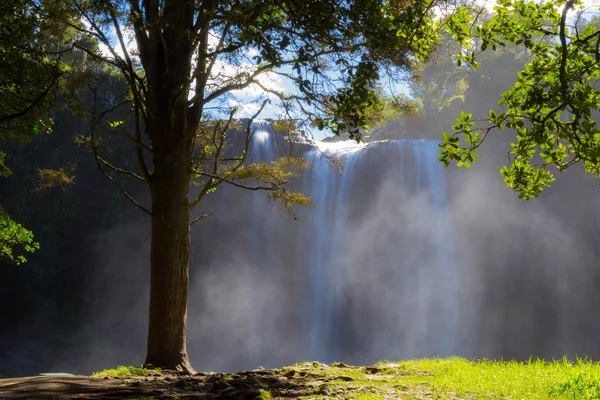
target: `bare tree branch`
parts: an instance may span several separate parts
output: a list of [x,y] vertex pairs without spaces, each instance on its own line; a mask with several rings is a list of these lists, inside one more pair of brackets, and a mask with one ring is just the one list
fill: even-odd
[[[96,110],[96,103],[97,92],[93,89],[94,97],[92,117],[92,124],[90,129],[91,135],[91,142],[94,158],[98,167],[102,174],[114,184],[125,196],[125,197],[137,207],[149,215],[153,214],[133,198],[121,184],[114,179],[114,177],[107,173],[102,166],[103,164],[101,157],[99,157],[96,144],[95,145],[94,130],[96,125],[98,120],[95,116]],[[122,170],[124,174],[126,170]],[[134,175],[136,174],[130,173]]]
[[[224,138],[236,111],[234,108],[230,113],[228,120],[224,128],[220,132],[219,142],[220,143],[216,144],[216,136],[220,126],[220,121],[216,123],[213,133],[213,142],[215,143],[216,149],[215,157],[213,163],[213,175],[216,175],[218,168],[219,162],[218,160],[223,147]],[[212,182],[212,178],[207,183],[193,202],[189,206],[190,210],[197,206],[202,199],[208,192],[210,189],[210,185]]]
[[101,157],[95,152],[95,156],[97,160],[98,161],[108,168],[114,171],[114,172],[133,177],[134,178],[145,183],[146,183],[145,179],[137,174],[133,172],[128,170],[122,169],[113,165]]
[[214,212],[209,212],[211,213],[207,213],[203,214],[196,218],[191,221],[190,224],[191,225],[203,219],[211,216],[214,215]]
[[213,175],[199,171],[196,171],[196,173],[203,176],[208,177],[213,180],[217,180],[238,187],[249,190],[256,191],[274,191],[282,188],[282,186],[289,182],[285,181],[281,181],[276,183],[271,183],[271,186],[249,186],[239,183],[234,180],[229,179],[215,175]]

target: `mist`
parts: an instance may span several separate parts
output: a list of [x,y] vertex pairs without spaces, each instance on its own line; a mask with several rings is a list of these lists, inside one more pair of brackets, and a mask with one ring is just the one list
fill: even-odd
[[[288,213],[261,193],[225,187],[210,195],[200,211],[216,213],[192,226],[187,344],[191,362],[197,370],[235,371],[260,367],[276,367],[307,360],[369,364],[377,361],[438,356],[526,360],[533,356],[548,359],[577,355],[600,358],[599,323],[595,315],[600,304],[598,256],[600,190],[594,178],[576,166],[558,175],[557,181],[538,198],[525,202],[503,183],[499,168],[506,163],[512,132],[493,132],[483,145],[480,160],[469,170],[443,167],[437,160],[437,140],[442,130],[448,130],[461,108],[483,117],[513,80],[520,63],[508,63],[492,60],[502,69],[503,79],[470,73],[471,84],[462,101],[414,119],[403,119],[372,133],[366,144],[338,143],[305,143],[296,150],[315,164],[290,186],[312,197],[316,205]],[[102,197],[114,189],[99,179],[81,182],[78,197],[88,202],[89,214],[98,216],[75,230],[61,230],[57,244],[50,243],[32,258],[32,266],[5,273],[0,283],[4,297],[20,304],[21,309],[10,309],[6,300],[1,314],[8,323],[1,327],[0,371],[13,376],[48,371],[88,373],[117,365],[143,364],[148,321],[149,270],[149,221],[132,206]],[[289,146],[263,122],[261,140],[253,143],[253,162],[267,162],[288,152]],[[49,266],[61,272],[32,283],[29,270]],[[320,151],[343,160],[342,173],[320,155]],[[59,245],[64,261],[48,258],[46,250]],[[51,223],[45,219],[27,221],[34,232]],[[32,208],[49,199],[26,198]],[[447,65],[440,62],[432,74],[446,73]],[[52,223],[58,226],[69,219],[61,214]],[[38,291],[60,282],[54,290]]]
[[[295,211],[296,219],[267,200],[263,193],[249,193],[228,188],[213,196],[217,214],[193,227],[190,295],[188,317],[188,349],[196,369],[230,371],[262,367],[275,367],[307,360],[368,364],[384,359],[400,359],[450,355],[524,360],[530,357],[557,358],[567,355],[598,356],[594,311],[598,302],[595,241],[598,223],[595,210],[600,200],[594,180],[575,170],[565,173],[542,198],[524,202],[503,184],[499,170],[506,141],[490,140],[480,163],[470,170],[444,169],[436,160],[436,142],[407,139],[356,146],[345,144],[323,150],[345,161],[342,175],[314,151],[305,154],[316,163],[295,185],[315,200],[315,206]],[[101,234],[97,242],[100,266],[89,280],[90,296],[99,300],[86,322],[87,332],[82,359],[72,364],[89,371],[124,363],[143,362],[145,330],[147,326],[148,259],[147,224],[140,223]],[[271,151],[278,152],[277,143],[271,143]]]

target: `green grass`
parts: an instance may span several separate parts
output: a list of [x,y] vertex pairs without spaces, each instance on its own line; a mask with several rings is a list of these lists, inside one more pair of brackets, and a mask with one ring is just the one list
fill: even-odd
[[262,390],[261,388],[259,396],[255,399],[258,400],[272,400],[273,398],[271,392],[267,390]]
[[443,398],[444,394],[453,393],[460,397],[491,398],[534,399],[600,399],[600,364],[580,359],[573,363],[566,359],[550,362],[539,360],[522,363],[485,360],[476,362],[458,358],[451,359],[419,360],[398,364],[409,370],[429,374],[424,376],[414,375],[404,380],[407,385],[414,383],[431,383],[432,393]]
[[[600,400],[600,364],[585,359],[552,361],[533,360],[525,363],[486,360],[474,361],[461,358],[423,359],[395,362],[383,361],[373,366],[359,367],[338,363],[327,365],[314,362],[306,362],[275,370],[268,370],[273,375],[265,378],[264,373],[252,378],[261,390],[257,400],[282,399],[278,386],[271,386],[273,377],[296,386],[301,392],[293,399],[321,399],[376,400],[396,399],[481,400],[538,400],[553,399],[576,400]],[[93,376],[131,377],[152,375],[162,371],[123,366],[99,372]],[[223,375],[220,379],[226,380],[241,379],[238,375]]]
[[403,398],[451,399],[495,399],[526,400],[551,399],[600,400],[600,364],[583,359],[572,362],[566,359],[550,362],[539,360],[522,363],[486,360],[476,361],[459,358],[447,359],[425,359],[396,362],[381,362],[371,367],[354,367],[314,366],[308,363],[297,364],[294,369],[298,371],[308,371],[323,376],[334,391],[343,390],[351,393],[349,399],[364,400],[376,400],[398,397]]
[[112,377],[127,378],[125,377],[148,376],[161,374],[162,370],[159,368],[149,370],[142,367],[124,366],[118,366],[117,368],[111,369],[107,369],[93,373],[92,376],[99,377],[103,377],[107,376]]

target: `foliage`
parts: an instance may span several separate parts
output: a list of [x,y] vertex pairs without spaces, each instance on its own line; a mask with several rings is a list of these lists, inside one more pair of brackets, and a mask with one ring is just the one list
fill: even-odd
[[[51,103],[57,101],[60,92],[64,101],[70,96],[80,99],[74,93],[79,83],[78,76],[82,71],[72,68],[76,66],[85,69],[85,57],[73,49],[75,42],[86,42],[87,38],[64,25],[66,13],[60,18],[50,18],[46,3],[29,0],[5,0],[0,6],[0,88],[0,142],[8,139],[28,143],[35,137],[52,132],[53,122],[50,113]],[[0,234],[5,238],[0,255],[19,263],[25,262],[23,256],[15,257],[10,246],[22,245],[26,251],[32,252],[38,248],[37,243],[33,242],[31,233],[10,219],[7,213],[3,210]],[[0,176],[8,177],[9,171],[4,162],[4,153],[0,151]],[[42,179],[48,178],[53,174],[59,178],[61,171],[40,170]],[[11,231],[1,231],[10,227]]]
[[27,252],[33,252],[39,248],[39,243],[34,241],[32,232],[26,229],[21,225],[12,220],[2,207],[0,207],[0,256],[19,264],[26,262],[26,258],[22,255],[15,255],[14,251],[15,247],[20,246]]
[[93,373],[92,376],[101,377],[107,376],[123,378],[129,377],[144,376],[142,377],[162,374],[163,370],[159,368],[153,369],[147,369],[143,367],[123,366],[118,366],[117,368],[111,369],[107,369]]
[[[0,73],[0,140],[10,138],[26,141],[30,139],[31,134],[38,134],[46,130],[50,122],[43,115],[49,94],[56,86],[60,73],[55,62],[49,59],[43,48],[38,45],[41,20],[38,16],[31,2],[24,0],[7,0],[0,5]],[[29,253],[40,247],[33,239],[32,233],[16,222],[0,207],[0,256],[19,264],[27,261],[22,255],[14,256],[14,247],[21,245]],[[10,171],[4,163],[5,153],[0,151],[0,176],[5,177],[10,176]]]
[[431,62],[424,64],[415,72],[415,76],[409,83],[411,94],[419,105],[419,114],[425,118],[431,119],[439,117],[439,113],[456,102],[464,102],[466,92],[470,85],[471,72],[468,68],[458,67],[453,57],[459,47],[447,33],[441,36],[441,42],[439,48],[432,56]]
[[[409,90],[408,102],[401,97],[400,102],[409,106],[408,110],[401,109],[391,113],[390,118],[384,118],[383,123],[377,123],[377,118],[373,119],[374,129],[369,133],[375,133],[374,137],[381,139],[392,139],[405,138],[407,134],[413,137],[439,139],[439,133],[452,124],[461,109],[468,110],[476,115],[488,112],[487,103],[491,100],[497,99],[500,94],[513,84],[515,75],[525,64],[526,51],[514,44],[477,54],[477,61],[479,66],[475,68],[468,64],[456,65],[456,54],[462,47],[446,32],[441,35],[440,44],[427,62],[418,66],[406,83]],[[478,15],[478,20],[486,21],[493,17],[487,10],[474,8],[469,15]],[[381,101],[394,101],[398,98],[384,93]],[[475,38],[472,47],[480,46]]]
[[378,88],[376,92],[377,101],[363,110],[363,112],[368,122],[366,133],[369,134],[375,129],[386,126],[395,120],[402,117],[406,117],[410,118],[416,116],[419,112],[419,108],[417,102],[404,96],[390,96],[385,94],[382,88]]
[[[483,22],[473,19],[473,28],[468,35],[462,35],[457,31],[452,32],[464,49],[457,56],[458,64],[465,63],[474,68],[478,67],[475,54],[489,48],[495,50],[508,44],[523,45],[530,53],[530,60],[519,74],[512,88],[502,94],[499,104],[506,107],[506,111],[490,110],[485,126],[477,126],[472,114],[464,113],[456,121],[452,134],[444,133],[440,160],[447,166],[452,162],[469,167],[476,159],[478,149],[488,133],[494,129],[510,128],[518,134],[510,152],[510,163],[501,170],[504,181],[524,199],[534,198],[555,180],[552,168],[562,171],[576,163],[583,163],[586,171],[600,178],[600,129],[596,127],[596,118],[600,102],[600,92],[596,87],[600,75],[598,45],[600,41],[600,31],[596,22],[585,24],[578,18],[574,27],[569,27],[567,21],[569,12],[583,3],[578,1],[536,2],[501,0],[494,9],[496,13],[489,21]],[[468,51],[474,38],[480,43],[479,48]]]
[[52,94],[58,86],[58,82],[63,73],[63,67],[59,60],[59,54],[50,54],[46,46],[53,38],[49,35],[53,22],[45,19],[45,12],[40,3],[27,0],[6,0],[0,6],[0,57],[3,61],[0,65],[0,138],[5,137],[28,140],[32,134],[40,134],[50,129],[51,121],[45,114]]
[[271,127],[274,133],[288,133],[296,131],[298,129],[297,126],[296,120],[292,119],[279,119],[281,120],[276,120],[271,123]]
[[56,169],[38,169],[39,179],[37,190],[43,190],[58,187],[63,187],[66,185],[74,183],[74,177],[68,174],[68,172],[63,168]]
[[[27,252],[33,252],[39,248],[39,244],[33,240],[33,233],[25,228],[20,224],[13,220],[0,205],[0,256],[16,263],[21,264],[27,261],[23,255],[15,255],[14,252],[15,247],[20,246]],[[0,150],[0,176],[5,178],[11,175],[11,172],[5,164],[4,161],[6,154]]]

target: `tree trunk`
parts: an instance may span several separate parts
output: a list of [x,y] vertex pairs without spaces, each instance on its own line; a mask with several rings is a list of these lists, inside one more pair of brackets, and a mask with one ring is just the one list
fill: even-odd
[[193,373],[187,354],[186,343],[187,308],[189,274],[189,237],[190,239],[188,200],[189,182],[189,157],[184,145],[173,148],[165,154],[155,154],[154,159],[155,174],[153,182],[150,186],[152,202],[151,249],[151,280],[148,339],[146,364],[151,364],[155,367],[183,370]]

